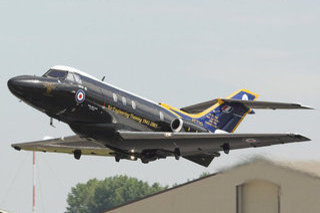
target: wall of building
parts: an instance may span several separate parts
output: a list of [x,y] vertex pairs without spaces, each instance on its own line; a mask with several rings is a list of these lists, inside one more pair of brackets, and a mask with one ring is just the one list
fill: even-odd
[[[237,187],[247,183],[251,183],[255,181],[264,181],[271,183],[272,187],[279,186],[279,210],[274,213],[297,213],[320,212],[320,178],[279,166],[269,162],[263,161],[259,161],[249,164],[243,165],[207,178],[177,188],[130,204],[113,210],[110,212],[147,212],[157,213],[164,212],[213,212],[240,213],[239,208],[237,211]],[[256,212],[259,212],[259,205]]]

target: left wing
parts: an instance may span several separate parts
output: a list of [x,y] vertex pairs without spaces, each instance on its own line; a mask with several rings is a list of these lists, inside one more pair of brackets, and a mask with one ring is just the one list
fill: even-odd
[[200,133],[185,133],[181,132],[177,133],[165,132],[119,132],[119,135],[128,147],[134,147],[141,150],[164,150],[173,152],[177,149],[181,156],[192,161],[204,166],[208,166],[211,162],[213,158],[220,155],[219,152],[223,150],[226,154],[230,150],[254,147],[260,147],[272,145],[296,142],[310,141],[310,139],[299,134],[224,134]]
[[70,153],[71,154],[75,152],[75,150],[81,150],[81,154],[87,155],[91,155],[110,156],[113,151],[107,148],[101,144],[81,137],[77,135],[74,136],[64,137],[46,140],[36,141],[37,142],[19,143],[10,145],[17,150],[39,151],[48,152]]

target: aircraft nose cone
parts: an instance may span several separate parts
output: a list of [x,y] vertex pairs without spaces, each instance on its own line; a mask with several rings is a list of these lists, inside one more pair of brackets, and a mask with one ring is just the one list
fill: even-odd
[[10,91],[14,94],[16,94],[20,90],[23,88],[19,88],[19,87],[21,83],[20,80],[21,82],[20,78],[22,77],[14,77],[10,79],[9,79],[7,83],[7,85]]
[[30,90],[30,88],[34,87],[34,83],[32,82],[34,78],[33,76],[16,76],[18,77],[14,77],[8,80],[7,85],[9,89],[14,95],[20,97],[18,98],[22,98],[27,91]]

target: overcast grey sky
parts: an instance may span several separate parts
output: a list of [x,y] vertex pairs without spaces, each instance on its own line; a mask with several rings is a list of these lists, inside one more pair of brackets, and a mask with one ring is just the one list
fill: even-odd
[[[320,1],[280,0],[226,0],[222,1],[204,0],[89,0],[57,0],[53,1],[41,0],[30,1],[0,1],[0,55],[1,133],[2,139],[0,145],[0,208],[15,212],[31,212],[32,195],[32,152],[17,152],[10,147],[11,143],[41,139],[45,136],[57,137],[74,134],[66,124],[55,122],[56,128],[49,127],[49,117],[20,102],[7,90],[7,80],[15,75],[30,74],[41,75],[52,65],[60,64],[73,66],[100,78],[106,74],[106,81],[155,101],[162,102],[178,107],[225,96],[240,88],[246,88],[260,94],[259,100],[289,101],[298,102],[320,108],[319,92],[320,88],[320,42]],[[102,178],[119,174],[124,174],[152,182],[157,181],[163,184],[181,183],[198,176],[203,172],[213,172],[217,169],[227,167],[255,155],[260,155],[271,158],[291,160],[320,160],[319,111],[259,111],[253,116],[248,116],[240,126],[237,132],[299,132],[313,139],[310,143],[285,145],[255,149],[233,151],[227,156],[223,154],[206,168],[184,160],[177,161],[173,159],[163,160],[144,165],[139,162],[123,161],[117,164],[113,158],[95,157],[82,157],[80,161],[75,161],[71,155],[43,153],[37,153],[37,207],[39,212],[64,212],[66,205],[67,192],[79,182],[85,182],[92,177]]]

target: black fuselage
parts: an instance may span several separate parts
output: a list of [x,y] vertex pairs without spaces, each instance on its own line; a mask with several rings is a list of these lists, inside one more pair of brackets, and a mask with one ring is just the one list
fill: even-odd
[[[207,132],[206,129],[188,120],[183,120],[173,113],[158,104],[105,83],[97,79],[76,73],[68,72],[66,75],[75,75],[78,77],[70,78],[65,76],[61,77],[53,77],[45,75],[41,77],[31,76],[20,76],[12,78],[8,82],[8,86],[11,92],[26,103],[39,110],[45,113],[50,117],[68,124],[74,132],[81,136],[94,139],[113,149],[125,149],[119,140],[113,140],[117,135],[117,130],[140,131],[170,131]],[[76,81],[77,78],[81,80]]]

